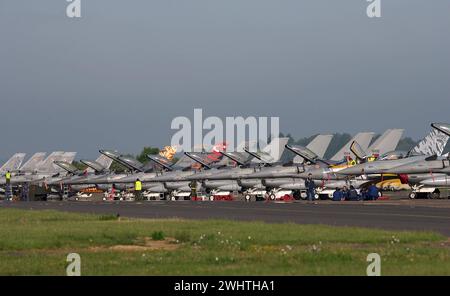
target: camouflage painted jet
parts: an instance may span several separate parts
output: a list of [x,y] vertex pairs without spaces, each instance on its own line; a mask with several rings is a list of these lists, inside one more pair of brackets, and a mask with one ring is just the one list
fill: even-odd
[[428,135],[407,153],[396,151],[387,153],[381,156],[379,160],[376,161],[359,164],[349,168],[339,171],[338,175],[350,176],[354,176],[376,174],[384,174],[395,168],[400,166],[414,163],[418,161],[422,161],[433,155],[441,156],[450,137],[445,133],[443,131],[444,124],[432,124],[433,129],[429,135]]
[[[436,154],[426,158],[404,164],[385,170],[385,174],[392,174],[399,175],[402,183],[410,185],[413,190],[410,196],[411,198],[415,198],[418,193],[432,193],[436,188],[443,187],[448,187],[448,174],[450,174],[450,159],[449,155],[441,156],[436,155],[441,153]],[[449,136],[450,136],[450,124],[438,123],[431,125],[436,129]],[[421,190],[424,186],[429,188]]]

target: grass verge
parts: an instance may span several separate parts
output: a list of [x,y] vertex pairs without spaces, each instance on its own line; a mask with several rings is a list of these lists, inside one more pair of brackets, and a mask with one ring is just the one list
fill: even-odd
[[170,219],[152,220],[114,218],[114,216],[104,216],[47,211],[0,209],[0,275],[65,275],[66,257],[68,253],[80,253],[82,275],[365,275],[367,265],[366,258],[369,253],[379,253],[382,259],[382,275],[450,275],[450,244],[448,238],[432,232],[404,232],[359,228],[288,224],[270,224],[259,222],[239,222],[220,220],[198,221]]

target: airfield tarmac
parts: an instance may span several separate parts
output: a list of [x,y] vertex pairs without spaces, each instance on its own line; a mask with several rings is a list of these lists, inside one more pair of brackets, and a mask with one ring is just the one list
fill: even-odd
[[319,201],[315,204],[310,204],[305,201],[297,201],[288,203],[278,202],[263,202],[217,201],[213,202],[209,201],[198,202],[188,201],[162,201],[128,202],[55,201],[45,202],[0,202],[0,207],[39,210],[45,210],[49,209],[63,211],[102,214],[119,214],[123,217],[142,218],[169,218],[192,219],[225,219],[247,221],[261,221],[273,223],[323,224],[327,225],[365,227],[393,230],[414,230],[435,231],[450,237],[450,200],[377,200],[379,201],[355,202],[343,202]]

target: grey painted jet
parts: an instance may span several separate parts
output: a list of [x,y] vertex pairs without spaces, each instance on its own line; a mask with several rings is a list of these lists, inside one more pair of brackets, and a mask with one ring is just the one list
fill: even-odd
[[[197,175],[192,175],[190,178],[197,180],[202,180],[203,187],[205,188],[211,193],[236,191],[240,191],[244,193],[246,199],[249,200],[254,196],[259,195],[263,195],[267,186],[276,182],[279,183],[287,183],[291,180],[269,180],[264,184],[261,179],[246,178],[251,175],[260,170],[263,170],[265,165],[267,169],[273,171],[283,167],[279,160],[284,150],[279,147],[280,152],[275,162],[269,163],[259,162],[258,165],[244,164],[237,168],[219,170],[211,173],[207,172]],[[308,148],[315,150],[323,156],[332,138],[330,135],[318,135],[308,146]],[[274,142],[274,145],[282,145],[286,146],[287,142],[287,138],[280,141]],[[303,159],[297,159],[297,162],[303,162]]]
[[47,177],[45,181],[48,186],[70,186],[70,189],[74,191],[78,191],[92,186],[89,180],[95,179],[99,177],[110,173],[109,169],[113,160],[101,154],[95,161],[85,160],[80,161],[89,167],[85,170],[80,170],[74,166],[70,163],[63,161],[55,161],[55,164],[60,167],[67,171],[67,175],[59,176],[59,175],[48,178]]
[[[62,168],[55,165],[54,162],[59,160],[71,163],[74,159],[76,155],[76,152],[52,152],[46,159],[40,163],[36,165],[35,169],[31,171],[22,170],[23,168],[20,171],[20,173],[14,174],[11,179],[11,184],[15,184],[26,183],[52,176],[61,173],[65,171]],[[1,184],[5,183],[4,179],[2,182]]]

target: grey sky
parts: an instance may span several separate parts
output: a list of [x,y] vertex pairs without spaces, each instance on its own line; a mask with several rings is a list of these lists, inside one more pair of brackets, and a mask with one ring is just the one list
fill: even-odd
[[323,132],[355,132],[363,130],[381,132],[390,127],[407,128],[406,135],[418,138],[428,132],[431,121],[450,121],[450,0],[382,0],[382,19],[369,19],[365,14],[367,2],[363,0],[139,0],[128,1],[108,0],[82,0],[82,20],[75,20],[65,17],[66,0],[29,1],[25,0],[0,0],[0,120],[2,124],[0,155],[1,160],[17,151],[29,152],[63,149],[79,151],[79,157],[96,157],[98,148],[114,148],[124,152],[137,153],[144,145],[168,145],[171,136],[170,123],[174,116],[193,116],[193,107],[204,108],[204,116],[280,116],[281,131],[298,137]]

